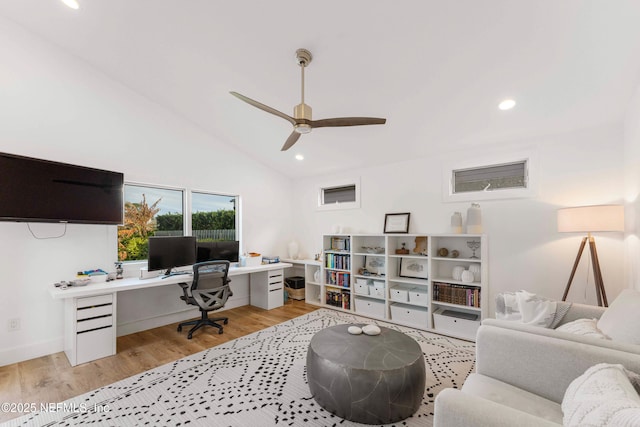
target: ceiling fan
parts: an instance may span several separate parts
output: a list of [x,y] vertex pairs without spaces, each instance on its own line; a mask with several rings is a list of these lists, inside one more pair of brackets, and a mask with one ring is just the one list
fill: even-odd
[[294,115],[292,117],[277,110],[247,97],[236,92],[230,91],[232,95],[255,107],[289,121],[294,127],[293,131],[280,150],[285,151],[292,147],[298,140],[302,134],[310,133],[313,128],[355,126],[365,125],[386,124],[386,118],[354,117],[347,117],[312,120],[312,108],[304,102],[304,68],[308,66],[312,59],[311,53],[305,49],[298,49],[296,52],[296,59],[298,64],[301,68],[301,103],[294,107]]

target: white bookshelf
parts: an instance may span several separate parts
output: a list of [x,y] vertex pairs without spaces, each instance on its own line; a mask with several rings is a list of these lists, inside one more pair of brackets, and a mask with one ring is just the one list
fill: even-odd
[[[440,234],[415,233],[411,234],[324,234],[322,245],[323,250],[319,278],[312,286],[313,291],[307,291],[307,302],[334,309],[346,311],[369,317],[461,338],[473,340],[479,323],[487,314],[488,287],[487,236],[483,234]],[[455,268],[476,271],[472,281],[453,277]]]

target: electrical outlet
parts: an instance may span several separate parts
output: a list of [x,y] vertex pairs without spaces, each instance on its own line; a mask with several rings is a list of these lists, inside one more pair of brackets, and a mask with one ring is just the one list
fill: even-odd
[[8,330],[9,332],[16,331],[20,330],[20,319],[18,318],[8,319]]

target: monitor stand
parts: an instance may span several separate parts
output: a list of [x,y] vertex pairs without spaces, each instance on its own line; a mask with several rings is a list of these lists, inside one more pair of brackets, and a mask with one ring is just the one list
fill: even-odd
[[173,268],[169,268],[162,277],[162,279],[165,279],[173,276],[182,275],[187,275],[192,273],[188,271],[173,271],[172,272]]

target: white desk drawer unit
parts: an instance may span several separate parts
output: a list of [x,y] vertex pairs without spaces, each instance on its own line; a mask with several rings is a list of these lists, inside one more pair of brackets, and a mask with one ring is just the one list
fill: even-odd
[[281,269],[267,271],[254,273],[250,273],[250,294],[251,304],[267,310],[282,306],[284,301],[284,271]]
[[65,352],[72,366],[116,354],[116,334],[114,322],[116,306],[116,301],[114,293],[89,297],[66,299],[65,304],[66,317],[74,325],[65,334]]

